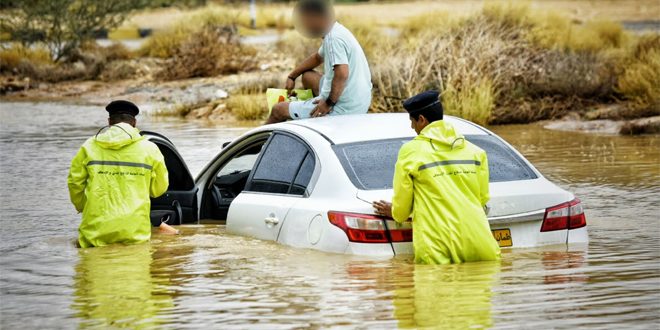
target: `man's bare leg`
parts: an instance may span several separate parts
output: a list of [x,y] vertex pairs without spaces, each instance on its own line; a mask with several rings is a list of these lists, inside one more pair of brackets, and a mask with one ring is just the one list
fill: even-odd
[[286,121],[291,119],[289,112],[289,102],[281,102],[274,105],[270,115],[265,124],[270,124],[282,122]]
[[311,89],[313,93],[314,96],[318,96],[320,91],[319,90],[320,82],[322,75],[314,70],[310,70],[303,73],[302,78],[302,82],[304,89]]

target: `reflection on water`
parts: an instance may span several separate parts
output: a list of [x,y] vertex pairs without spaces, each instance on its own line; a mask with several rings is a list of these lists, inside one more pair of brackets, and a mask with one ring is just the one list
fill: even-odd
[[[494,129],[513,144],[549,178],[579,196],[586,204],[591,243],[588,248],[579,246],[503,251],[503,262],[442,266],[415,266],[409,257],[371,258],[320,253],[226,234],[222,226],[184,226],[181,237],[155,234],[151,243],[131,247],[119,246],[82,250],[73,247],[80,218],[69,204],[66,189],[66,175],[70,160],[81,143],[105,122],[105,112],[97,107],[46,104],[6,103],[0,104],[0,231],[0,328],[182,328],[186,327],[271,329],[344,327],[349,328],[549,328],[594,327],[657,328],[660,321],[660,221],[658,205],[660,198],[660,139],[656,137],[619,137],[548,131],[534,125],[501,127]],[[222,143],[239,135],[247,128],[225,128],[171,118],[144,118],[139,121],[142,129],[158,131],[172,138],[195,174],[219,151]]]
[[497,262],[484,262],[462,265],[451,265],[443,267],[424,265],[414,265],[412,270],[398,280],[402,285],[395,290],[394,304],[395,308],[394,315],[399,320],[398,324],[400,328],[420,328],[441,326],[445,329],[491,328],[493,324],[491,314],[492,305],[491,298],[495,277],[501,265]]
[[79,312],[75,315],[82,319],[81,325],[86,327],[90,326],[111,327],[155,326],[161,324],[156,317],[159,311],[173,306],[172,298],[166,291],[167,281],[157,281],[153,278],[151,269],[152,259],[150,243],[133,246],[114,246],[95,249],[81,249],[74,279],[75,297],[71,307]]

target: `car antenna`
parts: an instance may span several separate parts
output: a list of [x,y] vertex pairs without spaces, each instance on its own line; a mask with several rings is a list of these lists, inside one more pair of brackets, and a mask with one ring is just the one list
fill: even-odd
[[356,193],[356,198],[359,200],[364,202],[370,205],[373,205],[373,203],[368,201],[364,199],[359,197],[359,192]]

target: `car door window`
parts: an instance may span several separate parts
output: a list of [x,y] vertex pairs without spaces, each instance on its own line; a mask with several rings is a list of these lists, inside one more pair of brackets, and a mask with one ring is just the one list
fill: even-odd
[[315,161],[314,156],[306,145],[299,140],[291,136],[283,134],[276,134],[272,138],[262,156],[247,189],[249,191],[298,195],[303,195],[311,179],[315,165]]
[[217,175],[217,177],[221,177],[239,172],[250,171],[253,167],[257,159],[258,154],[244,154],[239,156],[232,159],[224,165]]
[[299,171],[296,176],[291,189],[290,193],[297,195],[303,195],[310,181],[314,171],[315,165],[314,155],[309,151],[303,161]]
[[174,151],[173,146],[166,145],[165,143],[157,143],[156,144],[164,158],[166,167],[168,169],[169,185],[168,190],[181,191],[185,191],[193,189],[195,187],[193,179],[181,157]]

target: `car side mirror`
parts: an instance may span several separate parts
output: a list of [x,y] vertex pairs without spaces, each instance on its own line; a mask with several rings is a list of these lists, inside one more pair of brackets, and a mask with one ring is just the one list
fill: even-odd
[[222,145],[222,149],[223,149],[229,145],[230,143],[231,145],[231,141],[227,141],[229,142],[224,142]]

